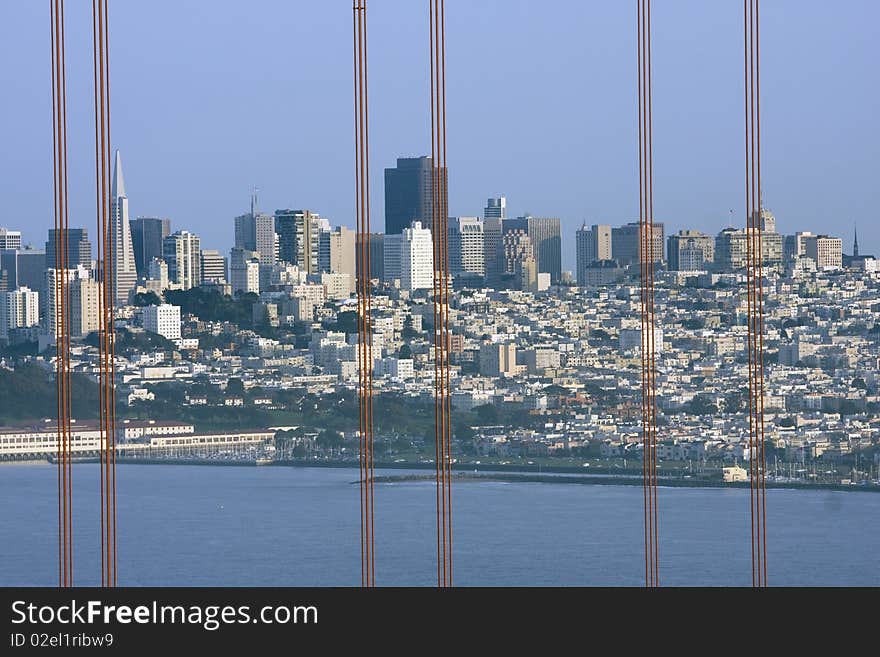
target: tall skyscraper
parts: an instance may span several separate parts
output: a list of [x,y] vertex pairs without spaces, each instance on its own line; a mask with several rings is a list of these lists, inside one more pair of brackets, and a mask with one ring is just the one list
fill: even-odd
[[514,230],[523,230],[528,234],[537,266],[539,272],[549,273],[553,283],[558,283],[561,277],[561,223],[559,218],[540,218],[528,215],[514,219],[508,219],[503,222],[503,233]]
[[12,230],[6,228],[0,227],[0,250],[5,249],[21,249],[22,244],[21,239],[21,232]]
[[110,267],[111,279],[113,288],[112,293],[116,305],[127,305],[130,293],[137,283],[137,273],[131,236],[129,214],[128,201],[125,190],[120,153],[117,149],[115,156],[115,160],[111,191],[111,206],[110,210],[112,250]]
[[135,260],[135,264],[138,277],[146,277],[148,266],[152,259],[162,257],[163,247],[163,240],[171,234],[169,219],[149,217],[139,217],[131,221],[130,229]]
[[168,266],[168,273],[170,282],[179,285],[184,291],[201,285],[201,256],[200,239],[197,235],[184,231],[177,231],[163,240],[163,258]]
[[[0,249],[0,291],[13,290],[19,287],[26,287],[34,291],[43,293],[44,276],[46,265],[45,251],[26,248],[28,249]],[[6,288],[2,289],[3,284]]]
[[576,231],[576,276],[577,284],[582,286],[586,284],[586,271],[590,264],[594,261],[593,256],[595,250],[593,233],[584,223],[581,228]]
[[536,286],[539,269],[534,253],[534,248],[528,232],[522,228],[516,228],[508,230],[506,226],[502,239],[501,254],[501,262],[502,268],[500,285],[507,288],[522,289],[530,289]]
[[405,290],[429,289],[433,287],[434,274],[433,245],[431,231],[422,227],[421,222],[413,221],[410,227],[405,229],[399,234],[386,234],[384,241],[384,261],[385,273],[388,280],[399,279],[401,288]]
[[[640,263],[641,233],[639,222],[632,222],[619,227],[612,228],[611,234],[612,238],[612,249],[613,258],[618,261],[621,266],[636,265]],[[653,263],[662,262],[664,258],[664,237],[665,225],[660,222],[654,222],[652,232],[653,243],[649,254]]]
[[275,229],[278,239],[279,260],[296,265],[302,270],[312,274],[320,272],[321,234],[325,229],[329,230],[329,222],[316,213],[306,210],[297,210],[286,209],[275,211]]
[[211,282],[215,283],[228,282],[227,265],[227,260],[216,250],[201,249],[201,278],[202,282]]
[[669,236],[667,243],[667,255],[668,265],[671,270],[684,271],[693,271],[705,269],[714,262],[715,241],[714,237],[695,230],[682,230],[677,233]]
[[857,228],[858,227],[854,226],[854,232],[853,251],[852,255],[854,258],[858,258],[860,254],[859,253],[859,246],[858,239]]
[[494,218],[502,220],[506,218],[506,199],[503,195],[499,197],[487,199],[487,204],[484,210],[484,219]]
[[585,222],[576,233],[576,273],[578,285],[586,285],[587,275],[587,270],[593,263],[611,260],[612,256],[612,241],[610,225],[594,225],[588,229]]
[[[69,228],[67,232],[67,247],[68,266],[73,269],[80,265],[91,268],[92,264],[92,246],[88,238],[87,230],[83,228]],[[45,245],[46,268],[54,268],[56,264],[56,250],[57,232],[54,228],[48,230],[48,239]]]
[[433,201],[436,187],[439,192],[442,211],[448,212],[447,172],[443,170],[439,171],[439,179],[435,186],[433,161],[431,157],[424,156],[413,158],[398,158],[396,168],[386,168],[384,173],[385,187],[385,234],[397,234],[410,227],[413,221],[418,220],[425,228],[433,233]]
[[454,217],[449,219],[448,228],[448,246],[449,270],[455,281],[464,285],[472,286],[481,284],[485,276],[485,261],[483,220],[477,217]]

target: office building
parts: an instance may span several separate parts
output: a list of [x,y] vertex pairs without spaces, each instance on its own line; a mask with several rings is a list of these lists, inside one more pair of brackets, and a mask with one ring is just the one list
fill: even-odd
[[507,218],[506,211],[506,199],[503,195],[499,197],[487,199],[487,204],[484,210],[484,219],[494,218],[503,220]]
[[526,230],[519,228],[505,231],[502,237],[500,256],[500,287],[507,289],[529,289],[533,286],[537,286],[537,274],[539,270],[534,254],[531,240]]
[[805,256],[815,261],[817,268],[821,269],[828,268],[838,268],[842,266],[842,239],[825,235],[817,235],[809,237],[805,241]]
[[439,193],[438,205],[439,217],[448,212],[447,171],[438,169],[437,181],[434,180],[435,174],[432,158],[427,156],[412,158],[398,158],[396,167],[386,168],[384,172],[385,190],[385,234],[399,234],[405,229],[409,229],[413,221],[419,221],[422,226],[433,234],[434,208],[434,193]]
[[[640,226],[639,222],[631,222],[622,226],[612,228],[611,234],[612,244],[611,250],[614,258],[621,266],[640,265],[641,259],[642,233],[648,229]],[[656,263],[662,262],[664,258],[664,224],[660,222],[654,222],[651,230],[652,244],[648,254],[650,261]]]
[[130,222],[131,237],[134,254],[136,271],[139,278],[146,277],[150,261],[154,258],[161,258],[163,253],[163,240],[171,234],[169,219],[149,217],[138,217]]
[[125,189],[120,153],[117,149],[115,156],[115,162],[111,189],[110,228],[110,238],[113,244],[110,267],[112,289],[111,294],[116,305],[123,306],[128,304],[130,294],[136,284],[137,278],[137,273],[131,236],[128,201]]
[[321,230],[320,234],[321,244],[321,260],[319,270],[327,273],[344,274],[349,277],[349,288],[353,290],[356,283],[356,232],[346,227],[338,227],[332,231]]
[[787,235],[784,237],[783,256],[785,263],[806,255],[806,240],[817,236],[811,232],[805,231],[803,232],[797,232],[793,235]]
[[45,282],[46,259],[44,251],[27,248],[25,249],[0,249],[0,291],[14,290],[19,287],[26,287],[33,291],[44,292],[42,287]]
[[184,291],[201,285],[201,257],[200,238],[196,235],[184,230],[175,232],[163,240],[163,260],[168,264],[168,271],[169,281]]
[[[369,279],[383,281],[387,280],[384,267],[385,260],[384,255],[384,241],[385,235],[382,233],[370,233],[368,254],[369,260]],[[356,265],[358,273],[361,267],[361,260],[363,256],[367,251],[360,235],[356,234]]]
[[669,236],[667,243],[667,258],[669,269],[679,271],[697,271],[706,269],[714,263],[715,239],[714,237],[695,230],[682,230],[677,233]]
[[588,229],[584,223],[576,233],[576,278],[578,285],[586,285],[586,271],[593,263],[611,260],[612,256],[612,248],[611,227],[607,225],[594,225]]
[[448,241],[447,245],[449,270],[455,280],[463,285],[476,286],[482,284],[485,276],[485,262],[483,220],[477,217],[454,217],[449,219],[447,235]]
[[21,236],[21,232],[1,227],[0,228],[0,250],[11,249],[21,249],[22,245]]
[[201,279],[202,283],[223,283],[228,281],[227,266],[227,259],[216,250],[201,249]]
[[160,335],[169,340],[179,340],[181,337],[181,322],[180,307],[168,304],[145,306],[142,311],[143,327],[148,332]]
[[505,220],[502,227],[502,234],[520,229],[528,234],[531,244],[533,254],[539,272],[546,272],[550,274],[552,283],[557,284],[561,277],[561,221],[557,218],[541,218],[528,215],[523,217]]
[[[87,230],[82,228],[69,228],[67,232],[66,249],[67,247],[68,268],[75,268],[80,265],[91,268],[92,264],[92,246],[88,238]],[[60,254],[56,254],[56,246],[58,238],[58,231],[54,228],[48,230],[48,239],[45,245],[45,254],[46,268],[55,268],[57,263],[56,257],[60,258]]]

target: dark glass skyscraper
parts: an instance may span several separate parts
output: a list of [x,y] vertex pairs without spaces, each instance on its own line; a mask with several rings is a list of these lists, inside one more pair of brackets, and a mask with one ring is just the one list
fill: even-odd
[[162,258],[163,240],[171,234],[170,227],[170,220],[150,217],[139,217],[130,221],[131,234],[137,274],[140,278],[146,274],[149,264],[153,258]]
[[[397,167],[385,169],[385,234],[400,234],[404,228],[409,228],[412,221],[421,221],[423,226],[432,229],[434,187],[432,158],[425,156],[414,158],[397,158]],[[439,186],[442,205],[448,216],[448,195],[446,170],[440,172]]]
[[[88,268],[91,266],[92,254],[92,246],[88,238],[87,230],[82,228],[69,228],[67,232],[67,245],[68,265],[69,269],[75,269],[77,265],[81,264]],[[56,228],[48,230],[48,240],[45,246],[45,267],[53,270],[56,266]]]

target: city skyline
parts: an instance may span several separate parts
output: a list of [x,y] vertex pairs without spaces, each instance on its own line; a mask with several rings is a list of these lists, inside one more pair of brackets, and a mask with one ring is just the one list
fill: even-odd
[[[287,9],[267,2],[264,13],[232,7],[223,11],[268,34],[257,53],[215,51],[228,82],[218,92],[215,65],[197,56],[180,73],[165,68],[199,9],[181,8],[181,26],[166,25],[159,10],[114,6],[113,83],[115,105],[113,142],[125,152],[133,216],[163,216],[201,235],[205,245],[226,252],[231,241],[224,219],[244,212],[251,184],[261,187],[262,208],[309,207],[339,225],[353,226],[352,154],[348,138],[350,123],[350,49],[345,38],[347,6]],[[638,217],[633,96],[635,70],[631,10],[623,7],[572,7],[572,29],[587,29],[585,43],[546,39],[560,25],[526,2],[505,17],[498,2],[451,6],[448,10],[450,85],[450,215],[477,216],[486,197],[504,194],[510,202],[509,215],[559,216],[566,236],[584,223],[621,225]],[[867,129],[878,106],[878,90],[857,83],[876,57],[867,26],[878,8],[868,3],[851,3],[842,11],[829,12],[818,3],[780,3],[764,9],[764,202],[780,219],[780,233],[806,229],[821,234],[832,222],[848,249],[857,223],[863,253],[876,251],[877,233],[871,210],[876,194],[870,167],[880,150],[876,133]],[[688,227],[713,234],[728,225],[743,227],[742,196],[738,9],[690,2],[656,11],[655,70],[656,219],[665,223],[669,234]],[[21,53],[32,75],[0,79],[15,88],[22,102],[4,109],[3,141],[24,156],[4,161],[0,190],[9,201],[7,225],[25,225],[25,241],[38,247],[51,221],[50,148],[46,132],[44,8],[22,3],[7,8],[15,33],[2,33],[4,47]],[[399,156],[428,154],[427,81],[418,55],[401,62],[400,52],[426,48],[399,28],[399,43],[372,39],[371,142],[372,217],[380,229],[384,212],[382,173]],[[70,108],[72,224],[94,232],[93,162],[89,161],[91,60],[71,54],[91,37],[86,12],[70,11],[68,56]],[[284,27],[306,47],[321,44],[330,52],[326,62],[309,61],[312,68],[270,64]],[[169,48],[154,61],[143,63],[123,39],[138,25],[158,29],[168,30]],[[425,19],[418,8],[392,3],[376,7],[370,22],[373,35]],[[512,43],[526,37],[545,46],[540,57],[503,47],[509,62],[476,36],[490,24]],[[319,100],[296,109],[270,99],[306,90]],[[671,24],[684,13],[707,27],[703,32],[680,34]],[[149,101],[160,81],[176,96],[172,111]],[[565,240],[562,269],[574,271],[574,240]],[[495,90],[495,101],[475,104],[468,98],[485,97],[487,79]],[[202,113],[204,95],[211,99],[216,119]],[[241,88],[268,101],[241,101]],[[602,103],[592,102],[591,89],[602,89]],[[210,23],[222,36],[226,17]],[[532,89],[533,96],[514,101],[521,89]],[[570,85],[574,72],[584,76],[582,85]],[[268,13],[278,17],[278,26],[263,22]],[[185,86],[191,74],[199,77],[193,89]],[[306,29],[304,17],[322,29]]]

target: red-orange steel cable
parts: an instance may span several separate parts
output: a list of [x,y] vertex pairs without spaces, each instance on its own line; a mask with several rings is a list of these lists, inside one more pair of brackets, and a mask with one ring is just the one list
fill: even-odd
[[443,492],[443,483],[441,436],[440,390],[439,365],[440,357],[439,332],[439,321],[437,300],[439,295],[439,274],[438,270],[439,258],[437,231],[439,216],[437,209],[437,202],[439,191],[436,173],[437,155],[436,128],[437,110],[435,106],[435,40],[435,3],[431,0],[429,4],[430,95],[431,133],[432,191],[431,224],[433,257],[434,261],[432,281],[433,307],[434,379],[435,447],[436,512],[437,536],[437,558],[438,586],[442,585],[445,569],[445,551],[442,545],[442,528],[446,526],[442,508]]
[[370,268],[370,250],[369,171],[367,69],[366,12],[366,0],[356,0],[353,6],[354,72],[356,168],[356,207],[360,262],[357,280],[358,310],[359,416],[360,437],[359,468],[360,475],[361,533],[361,574],[362,586],[375,586],[375,542],[374,479],[372,393],[372,339]]
[[[642,342],[640,346],[642,413],[643,484],[643,491],[645,582],[648,586],[650,569],[649,558],[650,549],[649,524],[648,439],[648,429],[646,412],[647,402],[647,379],[644,340],[647,329],[645,310],[646,302],[644,285],[640,285],[640,332]],[[643,82],[643,73],[642,50],[643,46],[642,25],[642,3],[637,3],[636,17],[637,21],[638,117],[639,175],[639,250],[640,282],[645,280],[645,242],[642,223],[645,215],[644,202],[645,198],[644,187],[643,118],[644,114],[642,86]]]
[[57,417],[56,434],[57,497],[58,507],[58,564],[59,586],[64,586],[64,572],[66,537],[63,527],[64,518],[62,509],[63,505],[64,487],[62,481],[62,401],[61,352],[60,334],[57,308],[60,282],[60,250],[59,245],[60,223],[60,184],[58,146],[60,136],[57,123],[59,114],[57,96],[57,47],[56,24],[56,7],[53,3],[50,8],[51,64],[52,114],[53,156],[53,197],[55,238],[54,271],[52,284],[54,301],[52,324],[54,329],[56,346],[56,413]]
[[367,249],[365,287],[367,303],[367,313],[366,318],[368,329],[366,336],[368,340],[367,347],[368,360],[366,369],[368,380],[367,410],[368,422],[369,485],[370,513],[370,560],[371,584],[375,586],[375,499],[373,407],[373,365],[372,290],[370,272],[371,261],[370,250],[371,228],[369,146],[369,107],[367,54],[368,50],[367,33],[367,2],[363,0],[363,9],[361,13],[363,26],[363,125],[362,136],[364,147],[364,164],[363,168],[365,212],[366,216],[365,229]]
[[758,224],[758,251],[759,255],[758,266],[758,308],[759,312],[758,329],[758,337],[760,408],[759,414],[760,442],[761,535],[761,558],[763,579],[762,584],[767,586],[766,515],[766,487],[765,480],[766,470],[765,447],[764,402],[764,348],[763,343],[764,335],[763,286],[763,209],[761,167],[761,123],[760,100],[760,27],[759,0],[755,0],[755,42],[756,132],[757,146],[756,150],[757,168],[757,194],[760,216]]
[[442,266],[443,270],[444,302],[443,307],[444,321],[443,349],[445,369],[445,409],[446,473],[446,494],[448,550],[448,579],[447,583],[450,587],[453,581],[452,576],[453,561],[452,556],[452,505],[451,486],[452,482],[451,427],[451,398],[449,352],[450,345],[449,320],[449,267],[448,244],[448,199],[446,121],[446,79],[445,66],[446,62],[445,39],[445,0],[440,0],[441,56],[441,102],[443,110],[442,119],[442,156],[441,201],[443,208],[441,216],[442,224],[441,232],[443,243]]
[[[108,318],[110,325],[108,335],[110,342],[110,372],[109,381],[110,411],[111,461],[112,509],[112,548],[113,552],[112,585],[116,586],[118,571],[117,567],[118,561],[117,518],[116,447],[117,425],[116,413],[115,384],[116,378],[114,301],[111,296],[110,314]],[[109,63],[109,23],[108,0],[104,0],[104,21],[105,25],[104,38],[106,81],[106,113],[107,117],[106,128],[107,134],[106,138],[108,149],[107,154],[109,175],[110,139],[110,86]]]
[[[99,372],[99,446],[100,525],[101,565],[101,582],[105,583],[104,575],[106,566],[105,527],[104,461],[106,432],[104,411],[106,387],[104,365],[104,356],[106,348],[106,325],[103,300],[99,298],[99,313],[100,317],[98,366]],[[96,261],[100,267],[102,247],[103,194],[101,189],[102,175],[101,171],[102,161],[99,141],[100,129],[98,87],[97,16],[96,11],[96,1],[92,0],[93,52],[93,80],[95,92],[94,100],[95,122],[95,161],[97,232]]]
[[651,377],[649,414],[651,414],[651,459],[652,463],[653,521],[652,525],[654,530],[653,544],[654,548],[653,558],[654,572],[653,581],[655,586],[659,586],[659,535],[657,485],[657,422],[656,389],[657,374],[656,367],[656,345],[655,341],[656,317],[654,283],[656,256],[654,250],[653,171],[653,122],[652,117],[653,97],[652,93],[651,0],[647,0],[647,18],[646,41],[647,65],[647,120],[648,132],[647,140],[648,162],[648,224],[649,274],[650,352],[650,367]]
[[751,234],[752,218],[750,174],[751,166],[750,117],[751,91],[749,86],[750,78],[749,55],[750,51],[749,30],[749,0],[743,0],[744,70],[745,146],[745,164],[746,170],[745,183],[747,265],[746,269],[747,299],[747,334],[749,409],[749,454],[751,546],[752,574],[752,585],[756,585],[755,558],[755,509],[753,463],[754,402],[755,396],[754,390],[752,328],[752,300],[751,269],[753,261]]

